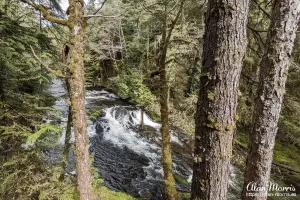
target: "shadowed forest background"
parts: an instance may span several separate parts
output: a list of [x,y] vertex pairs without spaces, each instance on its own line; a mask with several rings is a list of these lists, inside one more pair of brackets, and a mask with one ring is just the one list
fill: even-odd
[[[71,0],[75,6],[65,9],[67,3],[54,0],[0,0],[0,199],[7,200],[55,200],[84,199],[82,191],[90,184],[92,193],[95,199],[113,200],[140,199],[196,199],[198,194],[191,195],[192,182],[197,186],[195,165],[204,161],[195,152],[194,145],[196,140],[202,140],[195,133],[195,121],[202,116],[196,112],[202,104],[197,102],[204,85],[204,76],[209,81],[214,78],[202,68],[211,56],[217,64],[224,59],[203,53],[205,41],[218,41],[213,34],[204,36],[208,16],[207,5],[220,6],[218,1],[186,0],[92,0],[84,2]],[[231,162],[227,167],[229,189],[227,199],[241,199],[249,140],[254,124],[253,115],[258,94],[262,59],[270,44],[267,39],[275,2],[271,0],[251,0],[249,6],[245,29],[245,55],[241,57],[241,73],[236,91],[237,107],[236,112],[230,115],[234,122],[225,126],[210,115],[206,116],[206,128],[221,133],[233,132],[232,150],[226,155]],[[287,77],[285,92],[280,114],[273,157],[270,179],[282,186],[294,186],[298,196],[300,192],[300,32],[298,28],[292,54],[287,56],[290,61]],[[203,92],[208,103],[217,102],[219,94],[209,89],[219,84],[216,80]],[[299,0],[278,0],[292,4],[300,4]],[[225,2],[223,10],[237,11]],[[231,27],[232,21],[224,21],[224,27]],[[228,94],[225,86],[219,93]],[[270,197],[267,199],[283,199],[283,197]],[[83,169],[83,176],[76,173]],[[208,188],[209,184],[205,182],[203,187]],[[285,199],[300,199],[296,196]],[[243,52],[242,48],[232,51]],[[200,199],[214,199],[211,197],[204,197]],[[77,68],[81,63],[84,68]]]

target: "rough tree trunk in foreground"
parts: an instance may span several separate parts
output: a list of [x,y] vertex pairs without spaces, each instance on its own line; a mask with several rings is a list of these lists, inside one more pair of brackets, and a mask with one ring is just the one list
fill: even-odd
[[257,184],[257,186],[267,186],[269,180],[272,161],[273,151],[277,129],[278,120],[280,115],[283,98],[285,90],[285,85],[287,77],[288,69],[290,65],[290,59],[294,44],[298,24],[300,16],[300,0],[277,0],[274,5],[270,28],[268,34],[266,48],[264,55],[260,64],[260,80],[258,90],[258,97],[256,101],[253,119],[254,121],[254,125],[250,137],[249,149],[245,173],[244,175],[245,179],[242,196],[243,200],[253,199],[258,200],[267,199],[266,194],[262,197],[253,197],[247,196],[247,193],[255,193],[247,190],[247,185],[252,182]]
[[89,154],[89,139],[87,133],[87,124],[85,104],[85,91],[84,84],[85,80],[84,75],[84,28],[85,24],[83,14],[84,9],[83,8],[84,4],[84,0],[69,0],[70,8],[69,25],[71,34],[70,43],[70,62],[69,66],[70,76],[69,80],[70,82],[70,90],[72,114],[72,118],[74,130],[75,140],[76,166],[78,187],[80,194],[80,200],[92,200],[91,191],[91,176]]
[[239,80],[246,47],[246,33],[248,6],[248,0],[230,0],[226,1],[214,0],[209,0],[206,15],[206,24],[204,40],[202,72],[198,103],[197,103],[195,139],[193,171],[193,175],[191,193],[191,199],[204,200],[227,200],[228,183],[232,150],[233,136],[236,125],[236,112],[238,93]]

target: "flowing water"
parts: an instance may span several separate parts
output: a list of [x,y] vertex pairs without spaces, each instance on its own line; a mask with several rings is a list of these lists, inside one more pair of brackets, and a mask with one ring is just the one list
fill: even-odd
[[[90,151],[94,153],[94,166],[99,170],[99,174],[104,180],[104,185],[111,189],[128,193],[136,197],[140,197],[144,199],[164,199],[163,190],[163,172],[161,162],[161,137],[159,132],[161,124],[155,122],[144,112],[144,128],[141,132],[139,128],[141,121],[141,110],[137,107],[123,100],[116,95],[105,90],[87,90],[86,95],[86,108],[90,111],[100,110],[103,114],[94,122],[89,121],[88,132],[90,139]],[[173,150],[173,171],[175,175],[177,190],[183,192],[189,192],[192,172],[192,150],[187,136],[175,130],[171,130],[171,138]],[[66,123],[68,107],[64,101],[65,95],[65,91],[62,84],[59,80],[54,80],[52,85],[49,90],[57,99],[55,107],[62,112],[62,127]],[[230,179],[231,190],[230,199],[237,199],[234,194],[240,192],[240,181],[239,174],[234,167],[231,167]],[[76,173],[74,170],[75,156],[70,148],[69,172]],[[64,134],[60,140],[62,146],[64,142]],[[74,143],[74,137],[72,137],[69,143]]]

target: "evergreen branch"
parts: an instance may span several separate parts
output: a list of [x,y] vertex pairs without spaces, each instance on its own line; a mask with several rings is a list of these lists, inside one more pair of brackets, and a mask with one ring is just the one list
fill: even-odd
[[34,57],[47,71],[52,74],[59,78],[64,78],[66,77],[62,74],[52,69],[40,60],[40,59],[36,54],[32,46],[30,46],[32,53]]
[[52,16],[43,5],[39,4],[35,4],[34,8],[40,11],[41,11],[42,14],[45,19],[51,22],[63,25],[66,25],[64,26],[68,25],[68,20],[59,19]]

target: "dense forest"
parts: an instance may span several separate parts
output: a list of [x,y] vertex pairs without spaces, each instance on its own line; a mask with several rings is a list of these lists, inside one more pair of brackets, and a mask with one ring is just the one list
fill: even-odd
[[0,0],[0,200],[126,200],[141,199],[164,200],[233,200],[300,199],[300,27],[300,0],[86,0]]

